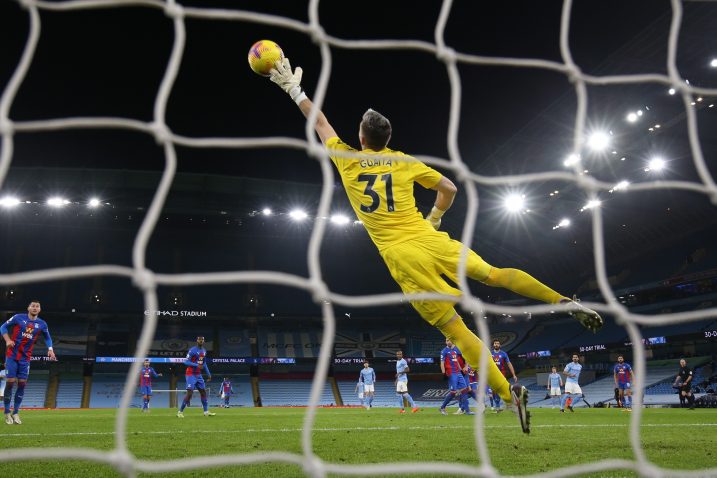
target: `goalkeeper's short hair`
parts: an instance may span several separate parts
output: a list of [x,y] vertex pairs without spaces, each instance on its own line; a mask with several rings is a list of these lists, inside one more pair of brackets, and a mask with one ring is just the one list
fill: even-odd
[[378,151],[386,147],[391,136],[392,130],[390,121],[384,116],[374,110],[369,108],[364,114],[360,125],[362,134],[365,139],[367,147],[375,151]]

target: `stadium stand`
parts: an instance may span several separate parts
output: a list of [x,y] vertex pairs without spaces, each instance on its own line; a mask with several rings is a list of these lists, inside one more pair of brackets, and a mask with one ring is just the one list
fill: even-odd
[[83,380],[79,378],[61,378],[58,385],[56,404],[56,408],[79,408],[81,405],[83,386]]
[[[580,384],[586,399],[592,404],[599,402],[608,402],[614,399],[614,379],[612,374],[608,374],[588,384]],[[648,362],[645,380],[646,390],[655,384],[665,381],[672,380],[676,374],[676,367],[672,364],[666,365],[664,361],[657,361],[653,365]],[[662,395],[649,398],[646,391],[645,404],[660,404],[680,403],[676,395],[673,397],[668,396],[669,400]],[[531,406],[538,407],[552,407],[551,400],[537,400],[533,403],[531,399]],[[585,403],[581,401],[576,407],[586,407]]]
[[[308,406],[311,392],[311,381],[302,379],[261,379],[259,387],[262,406]],[[319,401],[319,405],[335,405],[336,401],[331,387],[327,381],[324,387],[322,394]]]
[[40,374],[35,371],[31,376],[26,385],[24,397],[22,403],[22,408],[44,408],[48,384],[48,378],[47,374]]
[[218,346],[219,352],[218,356],[223,357],[246,357],[251,356],[251,349],[248,331],[244,328],[236,327],[219,327],[219,339]]
[[605,344],[623,341],[627,339],[628,335],[624,326],[619,325],[611,318],[605,317],[605,324],[601,330],[595,334],[583,328],[580,334],[565,342],[560,346],[563,348],[576,348],[582,346],[587,346],[600,343]]
[[[81,357],[85,356],[87,344],[87,337],[88,323],[79,318],[76,322],[65,323],[61,322],[49,324],[53,340],[53,348],[58,357],[66,357],[70,356]],[[43,340],[38,340],[33,350],[33,356],[42,356],[47,354],[47,349]]]
[[[231,375],[230,377],[234,394],[230,400],[230,407],[253,407],[254,403],[253,394],[249,375],[243,375],[237,376]],[[213,407],[223,404],[223,400],[218,396],[222,379],[221,374],[217,374],[210,384],[213,388],[209,403]]]
[[300,332],[288,332],[284,329],[259,328],[258,333],[258,338],[257,343],[259,351],[259,355],[263,357],[318,357],[320,349],[321,335],[319,329]]
[[[89,408],[116,408],[120,402],[126,378],[126,374],[96,374],[93,376]],[[169,406],[169,394],[160,392],[154,394],[149,406],[155,408],[163,408]],[[156,378],[152,389],[159,390],[167,390],[169,387],[169,381]],[[142,407],[142,399],[138,387],[131,403],[131,407]]]
[[[375,395],[373,403],[373,407],[397,407],[397,400],[395,392],[395,386],[392,381],[384,380],[380,380],[375,383]],[[341,380],[337,382],[344,405],[360,405],[360,401],[355,390],[356,381]],[[417,402],[419,401],[414,397]],[[427,402],[421,402],[422,404]]]
[[512,353],[522,353],[546,350],[552,350],[563,347],[563,344],[567,343],[582,335],[585,329],[577,322],[571,318],[549,319],[545,320],[540,323],[528,334],[527,338],[512,351]]
[[[368,324],[362,328],[342,328],[337,331],[335,345],[335,353],[337,357],[364,357],[366,350],[371,350],[374,357],[394,357],[397,349],[403,349],[400,339],[406,334],[398,328],[391,328],[379,327],[374,324]],[[423,352],[417,353],[409,346],[406,351],[407,354],[415,356],[426,356]],[[427,343],[432,344],[436,339],[432,336]],[[430,345],[429,350],[434,348]]]

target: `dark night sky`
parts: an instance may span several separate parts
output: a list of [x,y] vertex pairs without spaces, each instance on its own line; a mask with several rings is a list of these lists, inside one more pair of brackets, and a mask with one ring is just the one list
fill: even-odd
[[[83,116],[111,116],[151,121],[155,96],[166,67],[173,40],[172,21],[156,8],[129,7],[82,11],[41,11],[42,33],[32,66],[9,112],[13,121]],[[249,70],[245,54],[254,41],[265,38],[277,41],[294,64],[304,67],[303,88],[312,96],[319,78],[320,50],[307,35],[289,29],[241,21],[216,21],[186,18],[187,41],[182,64],[167,107],[167,124],[174,133],[191,137],[249,137],[286,136],[304,138],[304,123],[294,104],[273,84]],[[485,175],[562,170],[562,158],[570,149],[575,107],[573,88],[565,76],[546,70],[460,65],[462,96],[459,142],[462,157],[472,170]],[[355,145],[360,116],[369,106],[387,115],[393,122],[392,147],[416,155],[446,157],[450,88],[445,66],[427,52],[407,50],[353,50],[331,48],[333,66],[324,111],[341,137]],[[589,220],[577,212],[586,195],[569,185],[548,183],[531,185],[535,215],[524,221],[503,221],[497,211],[498,188],[484,188],[475,246],[488,260],[528,264],[553,279],[576,282],[564,276],[566,270],[581,270],[584,280],[591,276],[592,265]],[[665,73],[670,1],[591,0],[574,3],[570,41],[573,58],[583,71],[590,74]],[[620,155],[628,154],[628,163],[596,166],[590,173],[606,180],[645,180],[640,161],[655,147],[665,148],[675,161],[669,178],[695,180],[678,100],[668,104],[664,86],[590,87],[589,124],[605,123],[621,136]],[[445,35],[446,44],[460,53],[560,60],[559,33],[562,1],[478,2],[454,1]],[[150,136],[128,131],[79,130],[61,132],[16,134],[14,159],[2,192],[29,186],[12,182],[16,170],[35,167],[161,170],[165,164],[161,149]],[[432,42],[441,2],[375,1],[321,1],[318,15],[327,34],[340,39],[411,39]],[[302,152],[284,149],[228,150],[178,148],[178,173],[196,173],[317,184],[322,180],[318,165]],[[703,196],[665,191],[651,200],[615,199],[605,223],[609,250],[631,252],[644,238],[648,226],[675,228],[716,214]],[[704,62],[717,55],[714,27],[717,3],[687,2],[679,65],[695,85],[717,88],[717,70],[705,68]],[[3,91],[19,60],[28,32],[28,15],[15,1],[0,0],[0,87]],[[284,16],[308,22],[307,1],[189,1],[182,5],[238,9]],[[657,139],[647,138],[644,125],[640,134],[626,132],[625,112],[649,104],[653,105],[657,121],[675,126]],[[714,109],[701,130],[705,156],[715,172]],[[461,234],[464,194],[444,224],[453,235]],[[685,210],[697,207],[703,212],[672,223],[663,210],[679,205]],[[557,233],[550,229],[565,213],[575,216],[575,229]],[[547,191],[565,187],[561,202],[548,204]],[[431,196],[419,194],[419,208],[430,208]],[[630,234],[621,229],[626,221],[635,226]],[[565,262],[563,269],[548,266],[551,261]]]
[[[33,65],[10,113],[13,120],[98,115],[151,120],[154,97],[165,69],[173,37],[171,21],[156,9],[134,7],[70,12],[42,12],[42,35]],[[278,42],[296,65],[304,66],[304,87],[311,94],[319,77],[320,51],[305,34],[272,26],[234,21],[187,20],[187,43],[182,65],[168,107],[168,124],[175,133],[191,136],[234,136],[303,135],[303,124],[292,105],[274,85],[250,72],[245,61],[246,50],[256,39],[269,38]],[[447,157],[446,134],[450,90],[445,67],[428,53],[412,51],[356,51],[334,48],[332,78],[324,108],[339,134],[355,142],[358,118],[369,105],[385,113],[394,123],[393,147],[413,153]],[[479,171],[482,159],[491,154],[537,113],[572,88],[563,75],[543,70],[461,66],[463,94],[461,144],[466,161]],[[446,30],[446,44],[463,53],[560,60],[558,38],[562,2],[458,2],[454,4]],[[669,10],[669,1],[644,2],[575,2],[571,42],[574,59],[588,74],[593,72],[620,46]],[[414,2],[368,2],[321,2],[320,17],[327,34],[344,39],[414,39],[432,42],[440,2],[428,2],[417,9]],[[19,57],[27,33],[28,17],[14,1],[2,1],[2,49],[0,80],[4,85]],[[88,167],[128,166],[127,151],[57,151],[54,159],[35,151],[32,160],[23,157],[23,147],[19,147],[16,166],[51,161]],[[276,177],[276,166],[262,167],[255,161],[241,161],[235,152],[206,161],[189,154],[179,167],[184,171],[232,173]],[[256,2],[194,2],[205,7],[222,6],[283,15],[306,22],[306,2]],[[134,158],[131,167],[155,168],[160,165]],[[313,182],[317,168],[307,167],[299,176]]]

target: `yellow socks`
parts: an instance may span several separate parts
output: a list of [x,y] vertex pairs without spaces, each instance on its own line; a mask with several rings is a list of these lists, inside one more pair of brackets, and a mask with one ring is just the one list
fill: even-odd
[[526,297],[548,303],[557,303],[565,297],[545,285],[530,275],[523,271],[511,268],[499,268],[493,267],[490,272],[487,278],[481,281],[488,286],[505,288]]

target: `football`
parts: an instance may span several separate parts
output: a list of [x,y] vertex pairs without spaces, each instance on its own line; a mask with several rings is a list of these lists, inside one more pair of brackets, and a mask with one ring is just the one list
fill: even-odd
[[283,59],[284,55],[282,50],[277,43],[270,40],[260,40],[253,44],[248,53],[248,59],[249,65],[254,72],[263,76],[269,76],[271,70],[277,61]]

